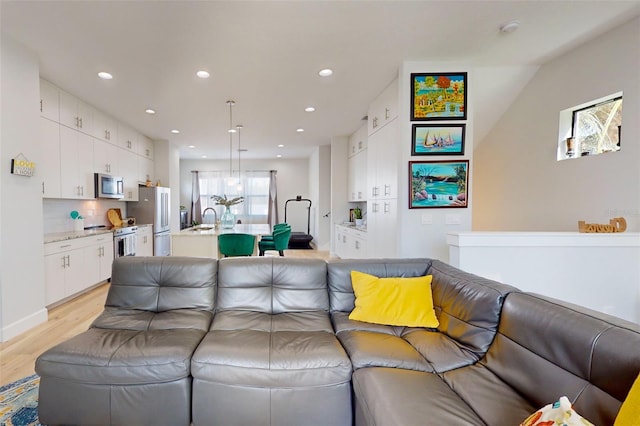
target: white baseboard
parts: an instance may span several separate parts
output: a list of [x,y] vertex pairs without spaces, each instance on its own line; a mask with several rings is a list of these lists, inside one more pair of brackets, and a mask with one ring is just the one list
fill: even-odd
[[46,308],[43,308],[15,322],[4,327],[0,331],[0,342],[5,342],[11,339],[48,320],[48,312]]

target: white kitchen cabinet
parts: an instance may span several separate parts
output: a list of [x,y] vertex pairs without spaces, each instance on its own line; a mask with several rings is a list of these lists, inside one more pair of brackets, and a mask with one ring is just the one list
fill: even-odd
[[397,253],[398,227],[397,223],[398,217],[398,199],[370,199],[367,204],[367,230],[369,251],[368,256],[374,258],[392,258],[397,257]]
[[40,129],[40,148],[42,155],[42,160],[37,169],[37,172],[42,181],[42,194],[43,198],[59,198],[61,194],[60,152],[60,124],[44,117],[40,117],[39,121]]
[[62,90],[59,91],[60,120],[60,124],[87,134],[93,134],[93,107],[70,94]]
[[60,126],[60,159],[61,181],[61,198],[80,199],[95,199],[93,163],[93,139],[88,135],[64,126]]
[[118,125],[118,145],[123,149],[133,153],[138,153],[138,133],[130,127],[120,123]]
[[398,131],[398,122],[395,120],[374,134],[369,136],[367,154],[368,180],[368,198],[385,199],[393,199],[398,197],[398,150],[396,142]]
[[381,129],[396,118],[398,117],[398,80],[396,79],[371,103],[368,112],[368,134],[369,136]]
[[152,226],[138,226],[137,237],[136,256],[153,256],[153,241]]
[[119,148],[116,146],[94,138],[94,158],[93,169],[95,173],[104,173],[119,176],[118,155]]
[[368,233],[362,230],[356,229],[352,227],[340,225],[335,225],[335,242],[334,249],[336,256],[345,259],[359,259],[368,257]]
[[110,277],[113,258],[113,238],[111,233],[44,244],[45,274],[45,294],[47,306],[78,294],[92,286]]
[[87,247],[85,249],[85,257],[87,265],[87,269],[88,275],[85,279],[84,288],[87,288],[95,284],[109,279],[111,275],[111,269],[114,258],[114,252],[113,235],[108,233],[86,238]]
[[137,153],[141,156],[147,159],[153,160],[154,156],[154,145],[152,140],[146,136],[138,133]]
[[360,127],[360,128],[350,135],[348,142],[348,153],[349,157],[353,156],[366,149],[367,147],[367,125],[365,124]]
[[348,177],[348,201],[353,202],[366,201],[367,197],[367,181],[368,177],[367,170],[367,165],[368,161],[367,154],[367,127],[364,125],[351,135],[349,139]]
[[138,156],[138,179],[139,183],[146,183],[146,181],[154,182],[154,175],[155,177],[154,168],[154,162],[150,159],[142,156]]
[[138,160],[139,156],[133,152],[119,147],[118,152],[118,163],[120,174],[123,178],[124,182],[124,196],[123,201],[138,201],[139,197],[138,184],[138,166],[139,168]]
[[59,89],[48,81],[40,79],[40,103],[39,107],[41,116],[58,123],[60,118],[59,109]]
[[94,110],[93,123],[93,129],[92,136],[103,141],[118,145],[118,124],[116,120],[98,110]]

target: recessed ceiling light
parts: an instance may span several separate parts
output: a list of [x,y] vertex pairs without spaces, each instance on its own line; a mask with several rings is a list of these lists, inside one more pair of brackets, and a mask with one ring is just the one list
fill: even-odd
[[323,77],[327,77],[332,75],[334,70],[327,68],[325,69],[320,70],[318,74]]
[[297,131],[296,132],[300,133],[304,132],[304,129],[303,128],[299,128],[295,130]]
[[237,131],[238,130],[231,128],[233,129],[229,129],[228,132],[229,133],[236,133]]
[[207,158],[207,155],[202,155],[201,159],[202,158]]
[[508,34],[513,32],[517,30],[518,29],[520,25],[520,21],[516,20],[512,20],[500,26],[499,31],[500,29],[500,32]]
[[196,74],[199,78],[204,79],[208,78],[210,77],[210,73],[204,70],[198,70]]
[[275,156],[278,158],[281,158],[282,156],[283,155],[279,154]]
[[191,149],[195,148],[195,145],[190,145],[187,147]]
[[148,114],[152,115],[156,113],[156,111],[154,109],[148,108],[144,111]]
[[177,129],[173,129],[172,128],[171,133],[175,134],[179,134],[181,132]]
[[277,147],[280,148],[284,147],[284,145],[282,144],[278,144]]
[[107,72],[99,72],[98,74],[99,78],[107,80],[109,80],[113,78],[112,74],[111,74]]
[[315,108],[311,106],[305,108],[305,112],[314,112],[315,110]]

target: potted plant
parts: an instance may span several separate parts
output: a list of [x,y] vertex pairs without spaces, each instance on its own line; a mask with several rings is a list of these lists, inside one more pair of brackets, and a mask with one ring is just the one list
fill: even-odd
[[215,201],[215,205],[221,205],[225,207],[225,210],[221,216],[220,221],[222,228],[231,229],[235,224],[235,215],[231,211],[230,207],[237,204],[243,202],[244,197],[237,197],[230,199],[227,198],[226,194],[222,195],[224,196],[214,195],[211,198]]
[[353,215],[355,220],[355,224],[357,227],[362,226],[363,222],[362,217],[362,212],[360,208],[356,206],[353,210]]

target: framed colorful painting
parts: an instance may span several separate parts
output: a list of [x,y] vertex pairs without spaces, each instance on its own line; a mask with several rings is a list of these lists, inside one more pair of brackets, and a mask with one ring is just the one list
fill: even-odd
[[411,73],[411,121],[440,120],[465,120],[467,108],[467,72],[457,73]]
[[413,124],[412,129],[412,147],[411,156],[430,155],[464,155],[465,128],[466,124]]
[[409,161],[409,208],[466,208],[468,199],[468,177],[469,161],[464,159],[459,161]]

